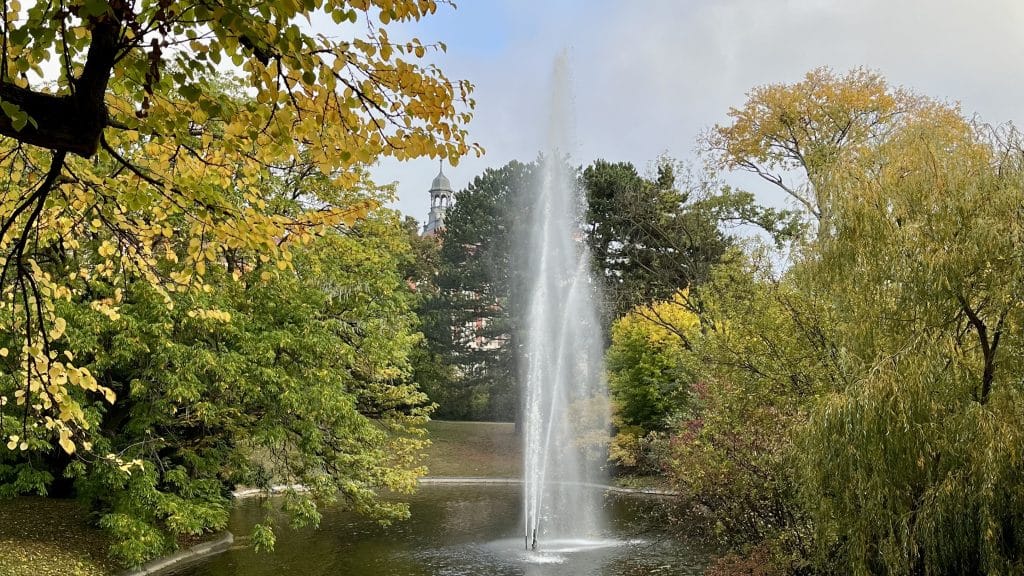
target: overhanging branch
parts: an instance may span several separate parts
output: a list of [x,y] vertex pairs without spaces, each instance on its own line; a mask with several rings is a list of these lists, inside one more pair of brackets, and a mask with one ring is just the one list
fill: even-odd
[[111,2],[112,12],[90,20],[92,37],[82,75],[74,80],[71,94],[57,95],[34,91],[6,81],[0,82],[0,101],[17,105],[31,120],[19,129],[7,114],[0,113],[0,134],[23,143],[61,152],[71,153],[89,159],[98,151],[101,133],[107,123],[107,110],[104,99],[117,53],[122,21],[130,12],[124,2]]

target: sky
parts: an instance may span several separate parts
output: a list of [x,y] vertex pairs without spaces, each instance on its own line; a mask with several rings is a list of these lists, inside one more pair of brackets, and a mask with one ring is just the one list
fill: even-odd
[[[391,36],[445,41],[449,50],[434,59],[450,78],[474,82],[477,107],[468,128],[470,139],[487,149],[484,157],[465,157],[457,166],[444,168],[457,191],[488,167],[498,167],[513,159],[532,160],[543,148],[553,62],[560,52],[567,51],[571,72],[577,164],[585,165],[596,159],[632,162],[643,170],[662,154],[694,162],[698,136],[715,124],[726,122],[729,108],[742,105],[750,88],[768,83],[795,82],[814,67],[829,66],[839,73],[861,65],[881,72],[889,82],[941,100],[959,102],[964,112],[991,123],[1024,122],[1024,0],[456,0],[459,7],[441,6],[437,14],[393,30]],[[398,182],[397,209],[422,221],[429,208],[428,186],[438,170],[438,160],[422,159],[408,162],[384,161],[373,170],[378,182]],[[767,204],[783,205],[779,192],[745,178],[743,184]]]

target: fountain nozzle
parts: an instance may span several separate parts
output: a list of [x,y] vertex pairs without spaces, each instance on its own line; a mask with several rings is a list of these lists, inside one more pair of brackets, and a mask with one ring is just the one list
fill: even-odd
[[534,529],[533,532],[533,537],[531,547],[530,547],[532,551],[536,551],[537,547],[537,536],[536,529]]

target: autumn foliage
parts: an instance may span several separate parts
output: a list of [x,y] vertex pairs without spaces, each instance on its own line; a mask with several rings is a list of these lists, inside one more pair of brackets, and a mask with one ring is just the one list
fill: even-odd
[[[744,105],[730,111],[730,122],[712,130],[705,143],[712,165],[750,171],[787,193],[805,214],[813,232],[790,246],[789,259],[767,258],[761,247],[738,253],[713,269],[709,280],[694,290],[701,330],[689,332],[690,320],[671,322],[682,331],[678,344],[698,400],[671,432],[671,449],[661,461],[708,530],[734,551],[711,568],[713,574],[1019,574],[1024,564],[1024,513],[1021,421],[1024,372],[1019,327],[1024,318],[1021,275],[1021,206],[1024,201],[1024,145],[1013,126],[993,127],[965,118],[956,107],[889,86],[880,75],[863,69],[841,74],[819,68],[794,84],[774,84],[753,89]],[[628,345],[627,335],[619,332],[611,350]],[[647,366],[640,356],[628,368],[638,372]]]
[[[435,67],[417,62],[444,45],[390,39],[386,24],[424,18],[438,8],[434,1],[248,4],[243,2],[193,3],[86,0],[61,3],[8,4],[4,22],[22,21],[18,27],[3,26],[0,96],[4,101],[0,135],[0,171],[6,175],[0,205],[0,303],[3,307],[8,377],[0,388],[5,417],[0,420],[9,450],[46,450],[54,442],[70,455],[85,446],[78,439],[90,425],[81,401],[96,394],[113,404],[117,395],[76,358],[56,303],[86,297],[94,309],[116,321],[125,290],[98,296],[88,285],[96,280],[118,286],[142,277],[172,307],[173,294],[201,287],[209,268],[225,263],[235,276],[260,267],[263,279],[292,267],[292,251],[331,227],[350,226],[374,208],[375,199],[349,192],[372,187],[363,168],[381,157],[445,156],[455,160],[471,148],[460,125],[469,120],[469,83],[451,83]],[[315,34],[306,21],[315,14],[366,26],[366,34]],[[321,176],[314,187],[302,182]]]
[[[399,269],[406,266],[408,248],[395,217],[381,206],[391,197],[369,179],[366,168],[381,158],[446,157],[453,163],[473,149],[464,129],[473,108],[470,83],[449,81],[428,59],[445,45],[389,36],[390,25],[426,18],[439,8],[433,0],[264,3],[88,0],[23,5],[5,2],[0,37],[0,318],[0,491],[76,493],[91,503],[117,542],[116,557],[133,564],[175,546],[175,538],[224,526],[228,489],[237,484],[268,488],[272,482],[302,482],[313,492],[288,499],[293,518],[316,522],[316,502],[343,496],[353,508],[385,518],[402,517],[402,505],[377,502],[376,489],[408,490],[420,473],[414,458],[426,400],[410,381],[406,355],[417,339]],[[271,531],[260,529],[256,542],[271,545]]]

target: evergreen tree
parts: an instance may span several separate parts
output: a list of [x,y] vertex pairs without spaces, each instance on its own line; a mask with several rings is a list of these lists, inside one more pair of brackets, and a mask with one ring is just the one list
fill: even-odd
[[517,248],[515,235],[527,216],[521,199],[534,183],[539,164],[514,161],[498,169],[488,169],[456,195],[456,204],[446,215],[446,227],[442,235],[441,262],[438,278],[438,300],[433,307],[434,320],[448,330],[443,334],[433,331],[436,345],[442,350],[457,371],[456,379],[444,397],[453,406],[447,407],[442,403],[441,413],[477,419],[515,420],[518,410],[517,357],[515,350],[519,342],[518,332],[522,324],[515,311],[519,309],[515,299],[521,297],[515,254]]

